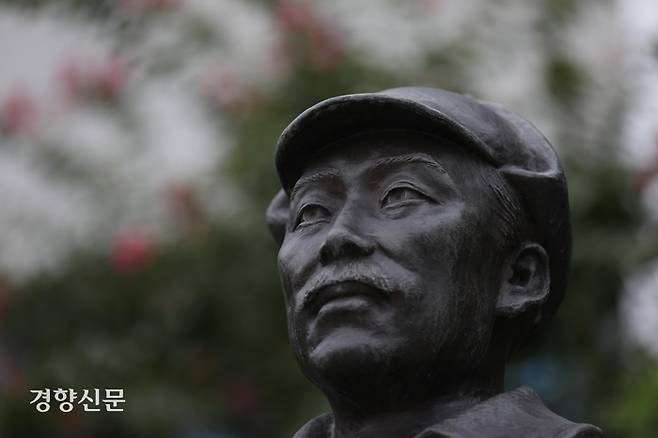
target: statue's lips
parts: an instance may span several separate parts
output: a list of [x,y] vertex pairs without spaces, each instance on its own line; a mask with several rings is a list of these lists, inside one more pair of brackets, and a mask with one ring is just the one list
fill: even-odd
[[364,283],[356,281],[342,281],[322,287],[315,292],[310,304],[313,311],[318,312],[331,304],[334,307],[339,307],[340,303],[346,306],[354,306],[355,302],[367,301],[375,299],[381,299],[388,294],[380,289]]

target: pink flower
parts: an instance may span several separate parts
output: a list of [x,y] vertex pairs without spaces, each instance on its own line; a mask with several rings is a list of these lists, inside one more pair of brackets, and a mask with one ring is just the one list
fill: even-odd
[[154,243],[151,237],[146,232],[137,229],[125,231],[119,234],[113,242],[110,257],[110,263],[112,267],[117,273],[126,274],[136,271],[145,265],[150,259],[153,254],[154,247]]
[[90,78],[90,86],[102,97],[108,99],[113,99],[117,97],[126,82],[127,73],[123,62],[117,58],[111,58],[106,62],[92,72]]
[[650,185],[654,178],[658,176],[658,165],[648,167],[644,168],[636,172],[634,176],[634,186],[637,191],[641,193]]
[[249,90],[235,73],[231,71],[217,71],[209,73],[205,78],[203,86],[206,94],[210,99],[218,104],[227,111],[235,113],[244,111],[253,97],[253,90]]
[[294,31],[307,30],[316,20],[316,14],[309,3],[297,0],[282,0],[277,3],[275,10],[275,17],[283,26],[289,30]]
[[652,183],[653,179],[658,177],[658,131],[654,132],[653,151],[653,155],[645,163],[645,165],[634,174],[633,183],[636,190],[641,193]]
[[287,50],[278,50],[278,54],[287,57],[282,60],[288,62],[290,55],[297,57],[297,60],[317,68],[322,69],[331,67],[337,63],[342,55],[343,51],[338,35],[333,23],[318,14],[312,7],[310,3],[298,0],[280,0],[275,11],[275,17],[288,33],[288,37],[286,41]]
[[72,62],[67,62],[61,69],[58,75],[59,81],[66,98],[70,100],[76,100],[81,97],[84,92],[85,86],[85,79],[84,74],[76,63]]
[[342,54],[342,49],[337,36],[329,27],[320,27],[310,34],[311,43],[311,47],[309,51],[309,62],[316,67],[321,68],[327,68],[336,64],[339,60]]
[[15,133],[27,129],[32,126],[36,119],[37,110],[35,102],[31,96],[24,92],[20,91],[15,91],[4,99],[0,104],[0,126],[5,130],[11,133]]
[[291,48],[284,36],[280,36],[273,41],[269,57],[269,67],[271,70],[272,74],[277,75],[287,74],[290,70],[294,62],[294,58],[291,52]]
[[79,61],[75,62],[71,61],[65,64],[60,71],[58,77],[65,96],[68,100],[75,101],[85,98],[96,98],[108,101],[116,100],[118,98],[125,87],[127,80],[128,73],[124,62],[115,56],[102,62],[94,64],[88,61],[84,63]]

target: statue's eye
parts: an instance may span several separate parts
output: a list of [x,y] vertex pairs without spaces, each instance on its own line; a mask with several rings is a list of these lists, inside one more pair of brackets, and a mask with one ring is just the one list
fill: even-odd
[[321,222],[326,222],[330,216],[330,212],[324,207],[320,205],[316,204],[306,204],[300,211],[298,215],[296,223],[295,228],[302,226],[310,225]]
[[428,197],[417,190],[406,186],[404,187],[396,187],[389,190],[381,201],[382,207],[392,207],[404,205],[408,203],[412,203],[415,201],[427,201]]

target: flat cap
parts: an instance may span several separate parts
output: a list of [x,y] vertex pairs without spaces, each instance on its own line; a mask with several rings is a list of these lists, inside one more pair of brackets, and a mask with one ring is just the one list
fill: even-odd
[[543,246],[549,257],[551,288],[549,296],[542,308],[541,320],[550,317],[558,307],[564,294],[571,247],[571,227],[566,180],[556,152],[546,138],[530,123],[518,115],[496,104],[477,100],[472,97],[438,89],[419,87],[402,87],[371,93],[344,95],[325,100],[304,111],[285,128],[278,141],[275,154],[276,167],[283,189],[274,199],[268,210],[268,221],[276,239],[282,241],[284,230],[281,223],[280,204],[285,203],[292,189],[311,158],[322,146],[365,130],[382,129],[409,129],[442,136],[469,150],[494,167],[517,195],[535,232],[539,244]]

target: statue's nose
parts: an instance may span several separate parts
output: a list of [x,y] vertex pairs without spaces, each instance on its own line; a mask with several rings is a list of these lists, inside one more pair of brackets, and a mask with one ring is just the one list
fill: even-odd
[[356,258],[366,256],[372,254],[375,248],[372,238],[364,233],[357,225],[358,219],[344,210],[334,221],[320,249],[320,260],[322,264],[327,264],[341,258]]

